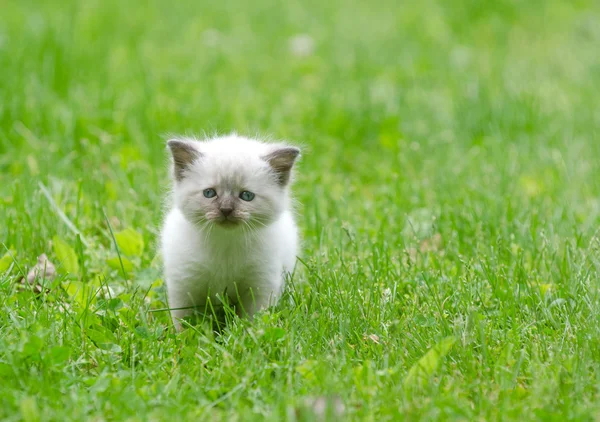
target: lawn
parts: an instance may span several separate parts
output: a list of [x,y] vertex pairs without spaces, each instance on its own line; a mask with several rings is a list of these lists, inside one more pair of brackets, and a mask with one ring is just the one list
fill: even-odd
[[[55,1],[0,1],[0,419],[9,421],[66,420],[372,420],[598,420],[600,413],[600,44],[600,3],[594,0],[369,2],[354,0],[268,2],[67,0]],[[169,185],[166,142],[170,133],[203,135],[232,133],[286,140],[303,146],[294,189],[303,243],[301,260],[283,301],[251,322],[235,318],[219,336],[203,324],[176,334],[170,322],[156,241]],[[23,281],[43,253],[55,267],[55,277],[39,277],[31,285]]]

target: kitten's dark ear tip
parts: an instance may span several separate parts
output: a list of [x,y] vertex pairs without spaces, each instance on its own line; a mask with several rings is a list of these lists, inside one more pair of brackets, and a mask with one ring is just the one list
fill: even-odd
[[167,141],[167,146],[170,151],[173,158],[174,170],[174,175],[177,180],[182,180],[186,169],[192,164],[192,162],[202,155],[191,142],[185,140],[175,139],[171,139]]
[[171,151],[174,156],[181,152],[186,152],[189,154],[196,156],[200,156],[202,155],[195,145],[195,142],[183,139],[174,138],[167,141],[167,148]]
[[292,146],[282,146],[274,150],[263,158],[268,162],[275,173],[276,174],[278,183],[283,186],[289,182],[291,170],[297,158],[300,154],[300,149]]
[[169,139],[166,144],[167,148],[171,150],[172,151],[175,149],[179,148],[183,148],[185,144],[185,142],[181,140],[177,139]]
[[273,154],[278,154],[283,157],[285,157],[293,161],[301,155],[301,151],[298,147],[292,146],[285,146],[274,152]]

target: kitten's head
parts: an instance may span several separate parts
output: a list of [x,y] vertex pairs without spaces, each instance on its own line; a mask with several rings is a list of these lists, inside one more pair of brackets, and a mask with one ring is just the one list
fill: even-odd
[[271,144],[232,135],[201,142],[184,138],[168,140],[168,146],[172,154],[175,204],[189,221],[201,227],[209,225],[232,228],[248,225],[252,227],[261,227],[275,220],[289,205],[287,190],[291,179],[291,170],[300,151],[297,147],[280,144]]

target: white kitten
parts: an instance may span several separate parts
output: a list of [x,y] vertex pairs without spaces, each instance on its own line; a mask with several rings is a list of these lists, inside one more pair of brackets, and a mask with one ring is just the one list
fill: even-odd
[[271,144],[232,135],[201,142],[184,138],[167,141],[173,160],[173,203],[162,228],[162,252],[172,318],[177,328],[181,329],[180,319],[195,312],[210,312],[210,304],[217,308],[222,304],[218,297],[226,297],[236,308],[237,314],[252,317],[255,312],[278,301],[285,278],[294,268],[298,244],[298,231],[292,213],[289,194],[292,167],[300,152],[298,148],[281,144]]

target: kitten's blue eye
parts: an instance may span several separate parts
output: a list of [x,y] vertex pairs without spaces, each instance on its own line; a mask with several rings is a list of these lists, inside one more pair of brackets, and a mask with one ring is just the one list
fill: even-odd
[[210,188],[203,190],[203,193],[206,198],[212,198],[216,196],[216,192],[214,189]]
[[247,201],[251,201],[254,199],[255,195],[254,193],[247,191],[242,191],[239,196],[242,200]]

